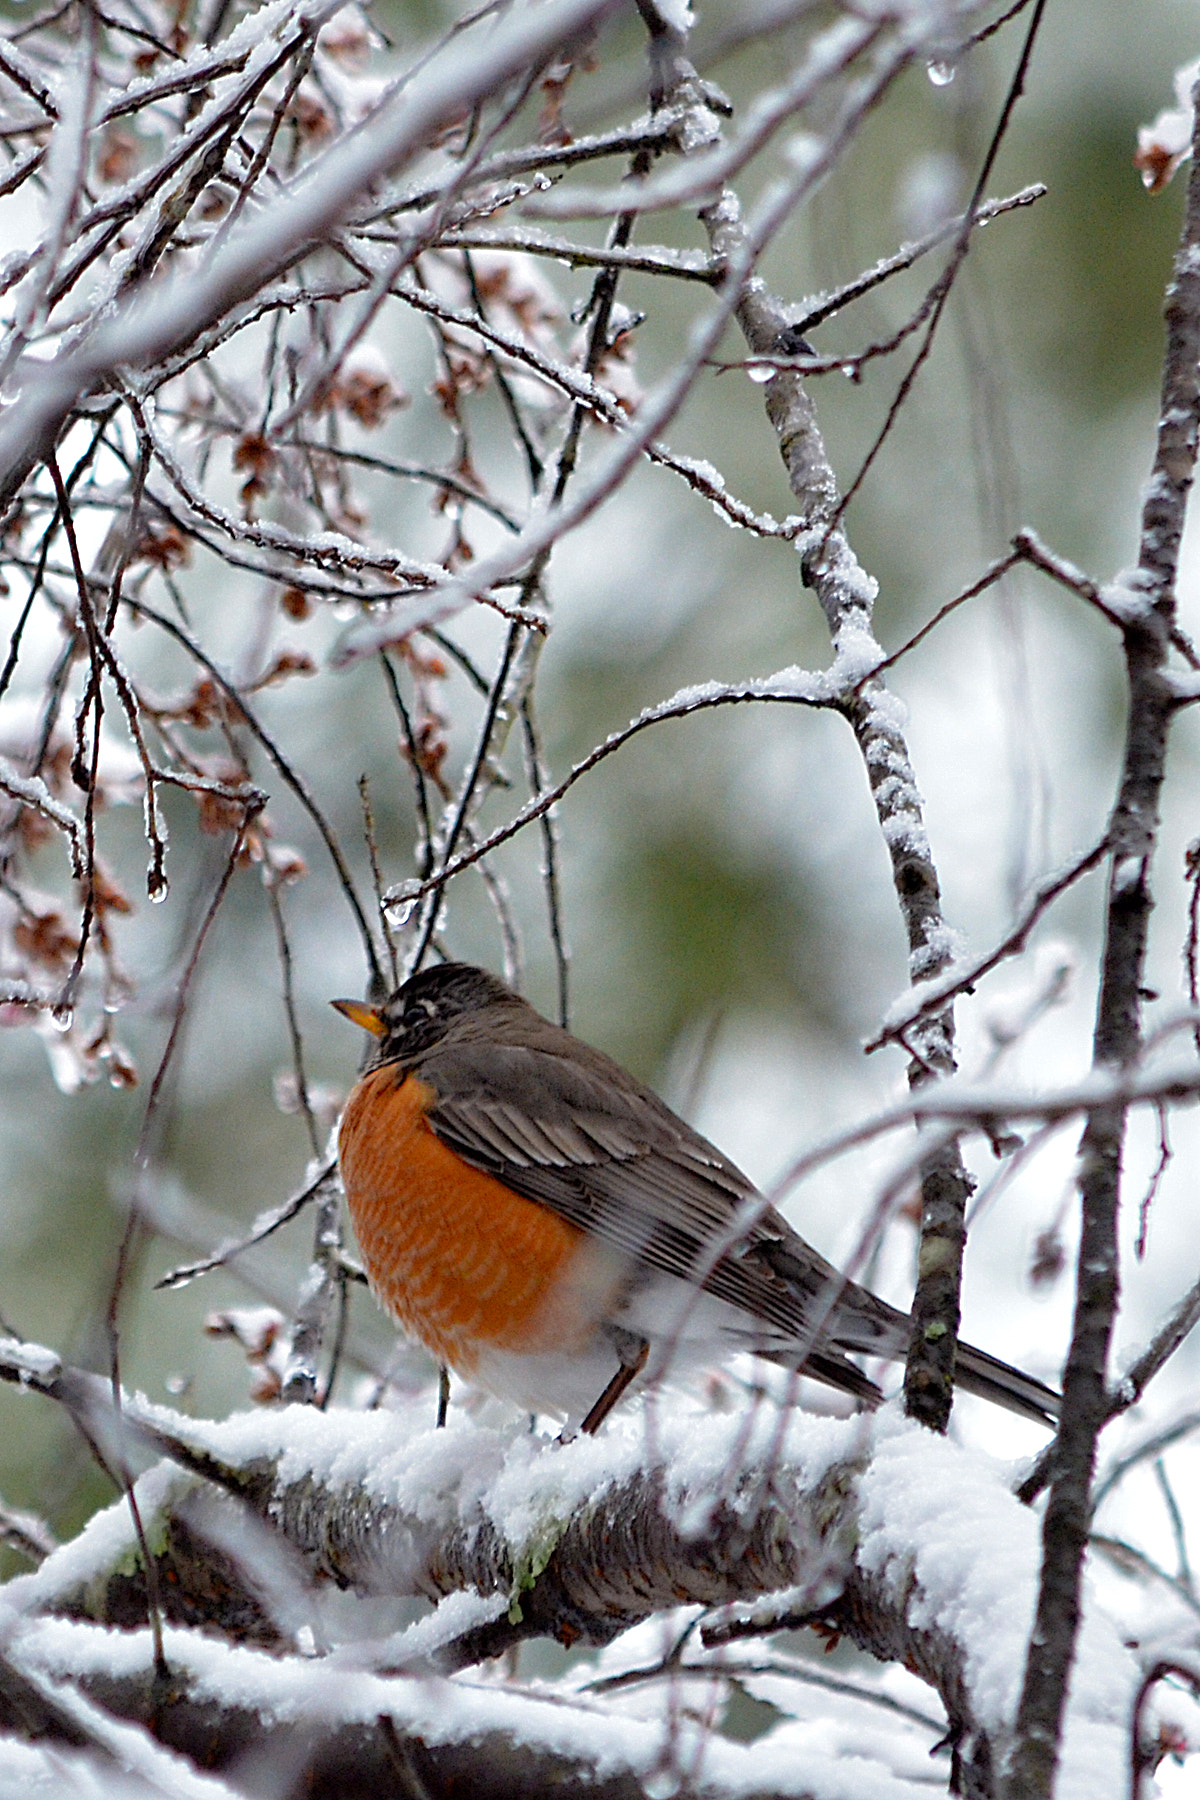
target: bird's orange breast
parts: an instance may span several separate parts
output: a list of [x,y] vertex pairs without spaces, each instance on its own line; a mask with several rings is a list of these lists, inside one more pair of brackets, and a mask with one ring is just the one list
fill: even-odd
[[576,1349],[589,1338],[619,1279],[616,1269],[598,1275],[583,1232],[548,1208],[520,1196],[494,1178],[471,1168],[437,1138],[425,1116],[436,1094],[418,1078],[386,1064],[363,1077],[351,1092],[339,1128],[339,1155],[348,1205],[368,1275],[379,1297],[406,1330],[436,1357],[469,1377],[483,1348],[529,1353]]

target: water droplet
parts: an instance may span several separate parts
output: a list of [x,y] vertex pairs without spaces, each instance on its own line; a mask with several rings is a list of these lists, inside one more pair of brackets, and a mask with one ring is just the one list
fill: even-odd
[[74,1017],[73,1007],[65,1004],[58,1004],[51,1009],[49,1016],[52,1026],[60,1032],[65,1033],[71,1029]]
[[944,87],[950,85],[954,80],[956,71],[955,66],[952,62],[944,60],[932,60],[927,65],[927,72],[930,83],[936,87]]
[[414,880],[409,880],[397,884],[388,894],[385,899],[385,909],[394,927],[403,927],[411,918],[421,896],[421,882]]
[[138,1081],[136,1067],[126,1053],[115,1050],[108,1058],[108,1077],[110,1086],[119,1090],[126,1091],[138,1086]]
[[772,365],[752,364],[747,369],[747,373],[750,380],[758,384],[765,384],[771,380],[776,372]]
[[169,884],[165,875],[160,869],[152,868],[147,874],[147,893],[151,904],[160,904],[167,899],[169,892]]

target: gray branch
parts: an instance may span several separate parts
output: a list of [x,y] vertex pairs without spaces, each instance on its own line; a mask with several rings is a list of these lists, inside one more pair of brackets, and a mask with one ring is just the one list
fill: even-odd
[[[1100,1070],[1129,1069],[1139,1057],[1147,934],[1153,901],[1149,877],[1159,828],[1159,804],[1174,702],[1166,665],[1174,626],[1176,570],[1196,458],[1200,387],[1200,116],[1198,110],[1185,215],[1166,307],[1167,333],[1157,450],[1143,508],[1140,558],[1123,624],[1129,698],[1126,745],[1118,795],[1109,829],[1109,881],[1102,974],[1093,1041],[1093,1066]],[[1081,1141],[1079,1187],[1082,1214],[1073,1332],[1063,1386],[1063,1410],[1042,1534],[1044,1564],[1018,1719],[1018,1742],[1004,1788],[1006,1800],[1048,1800],[1053,1791],[1080,1615],[1082,1568],[1092,1508],[1091,1491],[1099,1433],[1111,1415],[1106,1373],[1118,1298],[1118,1216],[1126,1108],[1118,1103],[1099,1106],[1090,1113]]]

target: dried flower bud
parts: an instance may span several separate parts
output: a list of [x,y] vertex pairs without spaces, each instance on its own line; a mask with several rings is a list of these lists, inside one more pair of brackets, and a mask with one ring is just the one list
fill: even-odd
[[205,1335],[214,1338],[232,1338],[242,1347],[249,1359],[256,1360],[264,1358],[274,1346],[285,1325],[284,1315],[275,1308],[262,1306],[258,1307],[233,1307],[207,1313],[202,1328]]
[[1048,1287],[1059,1279],[1065,1266],[1065,1250],[1057,1227],[1052,1227],[1039,1234],[1036,1240],[1033,1259],[1030,1266],[1029,1279],[1035,1287]]
[[288,617],[297,621],[303,621],[312,614],[312,603],[308,595],[302,590],[294,586],[288,586],[283,589],[280,596],[280,606]]
[[310,146],[327,140],[333,134],[335,122],[320,92],[311,83],[305,82],[293,97],[289,109],[289,115],[295,125],[299,139]]
[[280,886],[289,885],[305,877],[308,871],[304,858],[292,846],[271,844],[264,847],[264,879]]
[[138,141],[130,131],[120,126],[110,126],[103,135],[96,163],[97,174],[104,183],[113,185],[125,182],[133,173],[138,163]]
[[318,34],[318,49],[352,72],[359,70],[366,65],[373,47],[373,38],[369,23],[357,5],[346,5],[323,25]]
[[79,945],[79,937],[67,923],[63,913],[55,906],[42,911],[30,910],[14,925],[12,932],[13,944],[32,962],[57,972],[64,972],[70,967]]
[[1179,67],[1174,76],[1176,107],[1162,110],[1152,125],[1139,128],[1137,149],[1133,160],[1142,177],[1143,183],[1150,192],[1158,193],[1169,183],[1178,168],[1191,152],[1193,122],[1192,91],[1200,71],[1200,60]]
[[325,404],[349,413],[366,429],[378,428],[389,413],[407,406],[410,398],[394,378],[382,354],[371,345],[362,343],[350,351],[325,392]]
[[131,560],[148,562],[169,573],[191,561],[191,547],[189,541],[175,525],[155,522],[146,525]]

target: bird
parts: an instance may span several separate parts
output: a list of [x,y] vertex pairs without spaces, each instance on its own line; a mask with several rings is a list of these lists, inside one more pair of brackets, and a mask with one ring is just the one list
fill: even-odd
[[[380,1005],[340,998],[331,1005],[377,1040],[340,1116],[337,1147],[346,1199],[370,1285],[404,1331],[465,1380],[523,1408],[593,1434],[634,1383],[658,1383],[745,1350],[812,1377],[872,1409],[884,1396],[853,1357],[904,1359],[910,1318],[843,1275],[797,1233],[737,1166],[616,1061],[547,1019],[488,970],[448,960],[413,974]],[[961,1341],[954,1374],[958,1386],[1041,1423],[1053,1423],[1061,1397],[1042,1382]]]

